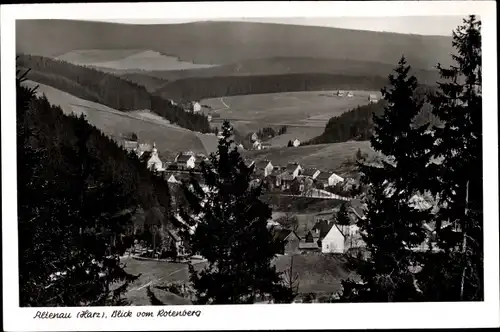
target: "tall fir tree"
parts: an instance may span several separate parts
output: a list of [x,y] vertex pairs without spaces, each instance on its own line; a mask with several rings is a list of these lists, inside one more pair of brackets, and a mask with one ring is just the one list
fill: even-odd
[[350,224],[350,220],[348,214],[347,208],[347,204],[345,203],[341,205],[338,213],[336,218],[336,222],[340,225],[348,225]]
[[[423,270],[422,278],[427,278],[422,287],[430,300],[483,300],[483,185],[482,158],[482,107],[481,22],[472,14],[453,33],[453,45],[457,52],[452,57],[455,63],[447,69],[437,64],[443,82],[438,82],[439,88],[435,94],[430,96],[430,101],[433,107],[433,113],[444,125],[434,128],[436,143],[432,148],[433,157],[443,162],[433,165],[434,174],[431,188],[439,198],[440,209],[437,215],[437,230],[439,247],[445,252],[429,257],[428,268]],[[444,280],[437,285],[434,280]]]
[[367,210],[366,219],[358,222],[371,258],[360,264],[358,272],[362,278],[364,284],[356,284],[351,281],[344,282],[344,290],[340,300],[349,301],[384,302],[417,300],[420,296],[419,291],[415,285],[412,267],[421,261],[420,255],[412,250],[423,242],[425,238],[423,222],[428,219],[428,211],[420,211],[411,206],[410,201],[413,196],[423,189],[421,178],[425,176],[425,166],[429,157],[429,151],[425,147],[429,146],[432,138],[427,132],[427,126],[417,127],[412,121],[420,112],[423,103],[414,95],[418,84],[414,76],[408,75],[411,69],[403,56],[398,64],[394,74],[388,75],[391,87],[382,89],[382,94],[387,104],[384,113],[380,116],[374,115],[374,134],[370,141],[372,147],[383,155],[380,166],[359,164],[362,175],[361,182],[367,189]]
[[290,302],[293,296],[291,289],[286,286],[281,275],[272,264],[272,260],[278,255],[280,243],[273,239],[272,232],[266,227],[271,214],[271,209],[259,199],[262,192],[261,187],[254,187],[249,185],[253,168],[246,165],[232,140],[233,130],[228,121],[225,121],[222,127],[222,136],[219,140],[217,153],[210,156],[210,161],[201,165],[205,189],[195,180],[185,184],[186,199],[189,203],[189,213],[183,208],[181,215],[188,225],[196,228],[190,239],[190,249],[192,253],[201,255],[207,259],[208,266],[198,272],[190,265],[190,280],[195,290],[198,304],[238,304],[253,303],[259,299],[271,298],[277,303]]

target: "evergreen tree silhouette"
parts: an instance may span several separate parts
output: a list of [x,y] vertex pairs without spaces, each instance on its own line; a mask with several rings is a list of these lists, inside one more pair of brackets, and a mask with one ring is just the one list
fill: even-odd
[[[434,128],[436,144],[432,146],[433,157],[441,159],[441,164],[433,164],[432,189],[439,197],[440,209],[437,215],[437,231],[439,247],[445,251],[441,254],[430,256],[427,268],[422,271],[422,278],[426,278],[422,287],[430,300],[480,300],[484,299],[483,278],[483,211],[482,138],[482,105],[481,22],[472,14],[453,33],[453,44],[457,53],[451,56],[456,63],[447,69],[438,64],[442,80],[436,93],[430,96],[434,114],[445,124]],[[441,227],[446,222],[452,223],[450,227]]]
[[286,287],[280,274],[270,262],[278,254],[281,243],[276,242],[267,226],[267,222],[271,215],[271,209],[259,199],[263,188],[249,186],[254,166],[247,167],[232,139],[233,130],[228,121],[224,121],[222,128],[222,136],[219,140],[217,153],[211,155],[209,162],[202,164],[202,174],[207,190],[203,190],[196,179],[184,184],[186,199],[189,203],[189,214],[186,208],[182,209],[181,214],[188,224],[197,227],[190,239],[190,249],[193,254],[199,254],[207,259],[208,266],[198,272],[190,265],[190,280],[195,290],[198,304],[238,304],[253,303],[258,299],[272,297],[276,303],[291,302],[293,298],[291,290]]
[[348,225],[350,224],[350,220],[348,214],[346,203],[345,203],[341,205],[340,208],[339,212],[338,212],[336,220],[339,225]]
[[409,301],[418,299],[420,294],[414,285],[414,277],[409,268],[423,259],[411,249],[421,244],[425,238],[423,224],[429,217],[429,211],[419,211],[410,206],[410,199],[423,188],[421,177],[425,175],[425,166],[429,158],[429,151],[422,147],[429,147],[433,138],[427,131],[427,125],[418,127],[413,124],[413,120],[420,112],[422,105],[415,94],[418,83],[414,76],[409,75],[410,67],[403,56],[399,62],[394,74],[389,75],[390,88],[382,88],[382,94],[387,103],[384,113],[380,116],[374,116],[373,121],[375,126],[374,134],[370,141],[373,148],[384,155],[380,166],[359,164],[362,176],[360,181],[368,188],[366,219],[359,221],[362,236],[370,253],[370,259],[360,264],[358,271],[365,284],[347,285],[349,281],[345,282],[342,300],[378,302]]

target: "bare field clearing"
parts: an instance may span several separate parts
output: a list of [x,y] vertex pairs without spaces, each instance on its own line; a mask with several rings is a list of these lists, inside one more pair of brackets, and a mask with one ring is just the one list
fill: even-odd
[[190,150],[201,153],[209,153],[206,148],[214,145],[213,141],[217,140],[215,136],[196,133],[180,127],[168,123],[168,121],[157,115],[148,111],[142,110],[131,112],[122,112],[100,104],[82,99],[49,86],[30,81],[26,81],[26,86],[33,87],[38,85],[37,94],[40,95],[45,94],[49,102],[55,105],[59,105],[65,114],[84,114],[88,122],[96,127],[117,141],[121,141],[123,135],[133,132],[137,134],[141,142],[155,142],[160,153],[160,157],[172,157],[176,152]]
[[191,62],[179,60],[179,58],[174,56],[168,56],[152,50],[141,49],[107,50],[95,49],[90,50],[81,50],[71,51],[57,57],[57,59],[79,65],[85,65],[94,67],[111,69],[120,71],[129,70],[153,71],[158,70],[166,71],[171,70],[179,70],[205,68],[213,67],[213,65],[205,64],[196,64]]
[[303,92],[293,92],[247,95],[206,99],[201,101],[201,105],[208,105],[212,110],[217,111],[222,119],[228,119],[237,126],[238,121],[250,122],[259,128],[271,125],[278,126],[284,125],[302,127],[318,127],[323,129],[330,118],[341,114],[351,109],[368,103],[368,95],[373,94],[380,95],[380,92],[366,91],[353,91],[353,97],[339,97],[335,96],[336,91],[305,91]]
[[327,170],[337,172],[342,169],[342,165],[346,160],[354,158],[358,149],[371,156],[377,154],[371,147],[369,141],[350,141],[338,143],[313,145],[306,146],[292,147],[274,148],[256,151],[247,151],[244,156],[257,161],[268,159],[274,165],[285,165],[289,162],[297,162],[304,167],[313,167],[322,170]]
[[[298,294],[317,293],[323,294],[326,293],[339,293],[342,289],[341,281],[350,278],[357,278],[357,276],[347,265],[346,259],[341,255],[307,254],[309,255],[293,255],[293,274],[298,274],[298,281],[299,285],[298,290]],[[276,257],[274,263],[278,271],[282,272],[290,268],[292,256],[285,255]]]

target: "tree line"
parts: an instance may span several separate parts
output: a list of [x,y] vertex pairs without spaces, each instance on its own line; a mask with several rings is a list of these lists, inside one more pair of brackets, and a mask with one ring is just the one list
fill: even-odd
[[200,77],[181,79],[167,83],[154,93],[166,98],[176,100],[198,100],[226,96],[271,93],[305,91],[317,91],[337,89],[354,90],[378,90],[387,83],[387,79],[379,76],[360,76],[313,73],[306,73],[302,74],[263,75],[241,76]]
[[31,69],[28,78],[37,82],[49,85],[80,98],[99,103],[124,112],[137,110],[148,109],[167,119],[171,122],[184,128],[205,133],[210,131],[209,121],[205,115],[186,112],[183,108],[147,91],[145,87],[121,78],[117,76],[87,67],[74,65],[66,62],[39,56],[22,54],[18,58],[18,66],[24,70]]
[[[349,140],[362,141],[369,140],[372,136],[374,127],[373,116],[379,116],[383,114],[388,103],[383,99],[377,102],[359,106],[338,116],[330,118],[322,134],[304,143],[303,145],[334,143],[349,141]],[[434,125],[440,125],[439,119],[431,112],[431,108],[429,103],[425,103],[412,121],[416,125],[421,125],[427,123]],[[426,96],[434,90],[426,86],[418,86],[414,92],[419,100],[425,100]]]

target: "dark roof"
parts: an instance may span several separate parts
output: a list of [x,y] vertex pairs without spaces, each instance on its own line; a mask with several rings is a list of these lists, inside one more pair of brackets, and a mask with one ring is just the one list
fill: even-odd
[[283,241],[289,236],[292,231],[288,229],[279,228],[277,227],[273,227],[272,230],[273,234],[273,238],[278,241]]
[[331,175],[331,173],[327,172],[321,172],[316,178],[316,180],[328,180]]
[[278,175],[278,177],[283,181],[290,181],[294,179],[293,175],[288,172],[284,172]]
[[191,157],[195,157],[191,155],[179,155],[177,158],[177,162],[187,162]]
[[317,171],[317,169],[311,168],[307,168],[302,171],[302,175],[307,176],[313,176]]
[[289,171],[295,171],[296,168],[300,166],[297,164],[289,164],[286,166],[286,170]]
[[319,235],[320,239],[322,239],[326,236],[333,226],[335,224],[332,221],[328,222],[324,220],[320,220],[322,221],[318,221],[313,227],[312,229],[313,231],[317,229],[318,229],[320,233]]
[[264,168],[271,162],[267,160],[260,160],[262,161],[258,161],[255,163],[255,167],[256,169],[263,168]]

